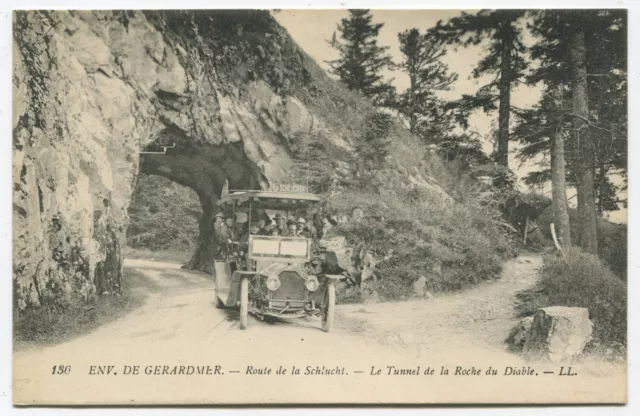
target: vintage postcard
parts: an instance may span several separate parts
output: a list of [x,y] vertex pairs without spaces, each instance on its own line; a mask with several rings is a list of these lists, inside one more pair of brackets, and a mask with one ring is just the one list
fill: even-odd
[[13,403],[17,405],[428,404],[622,404],[627,402],[627,11],[623,9],[555,10],[247,10],[26,10],[13,12],[13,180]]

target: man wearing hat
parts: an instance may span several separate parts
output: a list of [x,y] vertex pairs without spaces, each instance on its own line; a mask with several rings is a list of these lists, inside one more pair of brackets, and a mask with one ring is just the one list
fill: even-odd
[[276,227],[272,230],[272,234],[270,235],[281,236],[290,236],[290,233],[288,228],[287,227],[286,219],[284,215],[282,213],[278,212],[275,217]]
[[225,220],[225,216],[223,212],[219,212],[214,215],[214,227],[215,239],[217,244],[216,255],[217,256],[221,255],[223,249],[227,244],[231,236],[230,232],[228,230],[224,221]]
[[306,220],[302,217],[300,217],[297,221],[297,236],[299,236],[307,238],[311,238],[311,234],[308,229],[306,225]]

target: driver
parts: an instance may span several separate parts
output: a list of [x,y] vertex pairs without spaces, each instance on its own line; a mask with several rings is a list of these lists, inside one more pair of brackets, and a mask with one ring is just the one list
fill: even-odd
[[288,227],[287,229],[286,219],[284,215],[282,213],[278,212],[275,217],[276,226],[272,231],[271,235],[276,236],[281,236],[285,237],[290,236],[290,233]]
[[248,231],[241,237],[239,241],[239,245],[240,255],[242,256],[247,253],[249,241],[249,235],[259,235],[260,228],[258,222],[252,222],[250,226]]

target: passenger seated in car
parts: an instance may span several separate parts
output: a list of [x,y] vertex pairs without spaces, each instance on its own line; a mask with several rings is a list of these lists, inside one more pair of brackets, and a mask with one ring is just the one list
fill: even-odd
[[235,241],[236,239],[235,219],[232,217],[227,217],[225,220],[225,224],[230,236],[229,240]]
[[266,236],[271,235],[271,231],[273,227],[272,222],[272,221],[266,213],[263,213],[260,217],[258,221],[258,226],[259,228],[258,235],[264,235]]
[[302,217],[300,217],[297,222],[297,236],[308,238],[311,238],[312,236],[311,232],[308,229],[306,225],[306,220]]
[[297,224],[295,219],[292,218],[287,221],[287,228],[289,232],[288,235],[289,236],[294,237],[292,236],[297,236]]

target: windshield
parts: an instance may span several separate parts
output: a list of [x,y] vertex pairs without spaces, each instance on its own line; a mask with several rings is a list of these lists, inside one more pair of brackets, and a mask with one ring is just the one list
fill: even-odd
[[309,260],[310,256],[310,240],[305,238],[291,237],[256,236],[251,236],[249,247],[249,256],[251,259],[268,258],[276,258],[299,259]]

